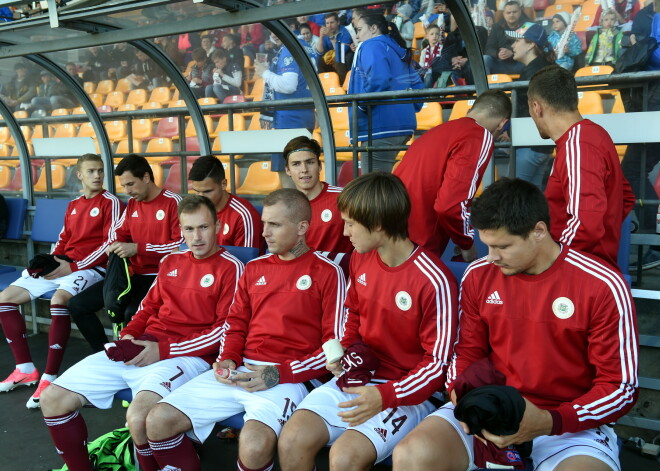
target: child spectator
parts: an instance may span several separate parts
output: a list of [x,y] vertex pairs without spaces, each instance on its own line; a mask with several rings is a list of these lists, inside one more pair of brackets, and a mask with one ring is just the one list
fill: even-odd
[[402,38],[406,41],[407,48],[411,48],[413,44],[414,32],[414,25],[410,18],[413,16],[413,8],[410,4],[405,4],[397,7],[397,16],[393,20],[394,24],[398,27]]
[[564,12],[560,12],[553,16],[552,25],[553,30],[548,36],[548,41],[555,50],[557,56],[556,63],[567,70],[573,70],[575,59],[582,51],[581,41],[574,32],[571,31],[562,56],[557,48],[559,42],[569,24],[570,18],[568,13]]
[[440,56],[443,46],[444,35],[440,26],[433,24],[426,29],[425,39],[428,41],[428,45],[422,50],[420,58],[420,65],[425,70],[424,83],[425,88],[433,88],[431,65],[436,58]]
[[600,26],[591,41],[587,50],[585,61],[587,65],[607,65],[614,66],[619,53],[622,31],[616,27],[616,12],[612,9],[608,9],[603,12],[600,21]]
[[186,79],[197,98],[203,97],[207,86],[211,84],[212,80],[212,66],[209,62],[205,50],[201,48],[193,50],[193,60],[194,62]]
[[235,62],[228,62],[228,53],[223,49],[216,49],[212,55],[212,60],[215,66],[212,70],[212,83],[207,85],[205,92],[206,97],[216,97],[221,103],[227,96],[236,95],[241,95],[242,72]]

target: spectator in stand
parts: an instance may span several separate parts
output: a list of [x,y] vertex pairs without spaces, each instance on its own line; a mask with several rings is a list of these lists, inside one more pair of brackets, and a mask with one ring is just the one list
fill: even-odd
[[83,80],[87,82],[89,81],[96,82],[107,79],[108,77],[108,71],[112,62],[110,57],[104,48],[97,46],[93,46],[88,48],[83,67]]
[[301,25],[304,24],[308,24],[309,27],[313,35],[318,36],[320,32],[320,25],[314,22],[309,20],[309,16],[305,15],[301,16],[296,17],[297,22]]
[[426,29],[425,38],[428,42],[428,45],[422,50],[420,58],[420,65],[424,71],[424,84],[425,88],[432,88],[434,84],[432,79],[433,75],[431,66],[435,59],[440,57],[443,46],[444,36],[441,27],[436,24],[432,24]]
[[216,49],[211,56],[214,65],[212,72],[212,83],[206,86],[205,97],[216,97],[221,104],[227,96],[238,95],[242,95],[241,87],[242,81],[242,74],[241,70],[235,62],[228,62],[228,53],[223,49]]
[[135,55],[137,59],[132,68],[132,73],[126,77],[131,84],[131,88],[134,89],[141,88],[151,90],[154,88],[162,86],[167,86],[168,80],[161,68],[157,66],[155,62],[148,57],[146,53],[136,48]]
[[53,90],[55,83],[52,75],[49,71],[43,70],[40,73],[40,77],[41,83],[37,86],[35,98],[33,97],[30,104],[27,108],[26,111],[30,114],[38,110],[43,110],[43,114],[48,115],[52,110],[50,97],[53,96]]
[[194,162],[189,174],[189,178],[192,182],[192,191],[211,200],[216,210],[220,229],[217,235],[217,241],[219,245],[254,247],[263,253],[264,243],[262,236],[263,226],[258,212],[249,201],[227,192],[227,182],[222,162],[214,156],[208,155],[199,158]]
[[616,12],[612,9],[607,9],[602,14],[600,20],[600,25],[588,46],[585,58],[586,65],[606,65],[613,66],[618,58],[620,50],[622,36],[622,32],[616,25]]
[[69,86],[61,82],[59,78],[53,78],[54,84],[50,101],[51,108],[54,110],[60,108],[66,108],[70,109],[78,106],[78,101]]
[[10,22],[14,20],[14,13],[11,7],[1,7],[0,10],[0,23],[6,22]]
[[212,39],[210,35],[206,34],[201,37],[201,48],[206,52],[207,56],[207,57],[210,61],[213,53],[216,49],[213,45]]
[[166,36],[162,37],[154,38],[154,41],[163,51],[179,68],[181,71],[184,67],[184,58],[183,54],[179,51],[176,40],[176,37],[172,36]]
[[632,44],[646,37],[648,37],[651,31],[651,27],[655,13],[654,7],[655,3],[654,0],[647,0],[646,5],[635,16],[631,29],[630,40]]
[[189,74],[185,77],[191,89],[197,98],[203,98],[208,87],[213,83],[213,64],[209,61],[205,49],[199,48],[194,50],[192,56],[193,63],[189,70]]
[[557,48],[559,42],[566,30],[570,21],[570,17],[568,13],[564,12],[559,12],[552,17],[552,27],[553,31],[548,35],[548,41],[555,51],[556,58],[555,62],[562,67],[570,71],[573,71],[575,59],[582,51],[582,45],[580,40],[574,32],[571,32],[564,48],[563,54],[560,58],[560,52]]
[[[555,55],[548,42],[544,28],[539,24],[527,23],[517,31],[508,31],[507,34],[515,39],[513,45],[514,59],[525,67],[520,71],[520,81],[528,81],[539,70],[555,62]],[[552,157],[552,148],[542,147],[525,147],[516,149],[516,177],[529,181],[541,188],[547,165]],[[526,89],[519,89],[516,101],[516,117],[530,117]]]
[[403,4],[397,8],[396,16],[393,21],[399,30],[401,37],[406,41],[406,45],[409,49],[413,46],[414,30],[414,25],[411,19],[413,14],[413,7],[409,4]]
[[310,24],[306,23],[303,23],[299,25],[300,34],[303,40],[316,52],[318,49],[319,37],[314,34]]
[[244,56],[242,51],[239,46],[240,42],[240,37],[232,33],[229,33],[222,37],[222,48],[226,50],[228,54],[228,62],[232,62],[236,64],[240,69],[243,74],[244,66]]
[[31,77],[28,76],[28,65],[22,62],[17,62],[14,67],[15,74],[4,86],[0,95],[0,99],[4,101],[9,108],[16,110],[25,109],[30,105],[32,99],[36,94],[36,88]]
[[[640,3],[636,0],[614,0],[612,8],[615,12],[617,23],[621,28],[624,33],[630,31],[636,14],[641,10]],[[594,21],[593,25],[596,26],[600,24],[600,18],[603,11],[602,6],[599,6],[597,11],[594,17]]]
[[125,42],[117,43],[110,51],[109,54],[111,62],[110,67],[108,70],[108,74],[109,78],[116,80],[123,78],[130,74],[131,67],[135,60],[135,55],[132,48]]
[[506,33],[508,31],[514,31],[518,29],[526,22],[530,21],[528,17],[523,13],[520,4],[516,1],[510,0],[504,5],[503,12],[504,18],[495,24],[492,28],[486,44],[485,53],[483,57],[487,74],[496,74],[500,73],[509,74],[519,74],[525,65],[513,59],[512,40]]
[[[534,9],[534,0],[513,0],[521,5],[524,14],[527,18],[526,22],[527,21],[533,21],[536,17],[536,13]],[[504,15],[504,10],[509,0],[497,0],[497,9],[495,13],[494,21],[497,22],[501,21]]]
[[321,56],[319,60],[319,72],[336,72],[339,76],[340,82],[342,84],[347,72],[350,70],[354,54],[351,46],[353,40],[350,34],[345,27],[340,25],[338,15],[335,11],[325,15],[325,26],[321,27],[319,35],[319,42],[317,50]]
[[[396,26],[389,22],[381,15],[364,15],[357,23],[358,40],[362,42],[357,50],[350,77],[348,94],[391,91],[424,88],[419,75],[412,67],[412,54],[399,34]],[[363,148],[371,138],[371,145],[376,146],[382,145],[391,146],[403,145],[410,139],[416,128],[415,112],[421,109],[422,103],[410,104],[378,105],[371,108],[371,126],[366,108],[358,105],[358,135],[351,135],[351,140],[357,140]],[[361,164],[362,172],[376,170],[390,172],[398,152],[399,151],[375,151],[370,154],[362,152]]]
[[264,41],[264,27],[259,23],[254,24],[241,25],[239,29],[241,47],[244,54],[250,57],[254,60],[256,55]]
[[78,66],[74,62],[70,62],[65,65],[65,68],[67,72],[79,85],[83,86],[83,81],[78,72]]

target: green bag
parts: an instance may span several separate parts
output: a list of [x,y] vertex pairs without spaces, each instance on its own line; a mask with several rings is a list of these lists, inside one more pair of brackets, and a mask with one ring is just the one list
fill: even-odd
[[[93,468],[96,471],[135,471],[134,450],[133,443],[128,428],[120,428],[101,436],[87,445]],[[66,465],[58,471],[69,471]]]

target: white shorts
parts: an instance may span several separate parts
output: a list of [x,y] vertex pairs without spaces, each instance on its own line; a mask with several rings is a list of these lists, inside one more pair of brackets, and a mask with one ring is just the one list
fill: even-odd
[[85,358],[71,367],[61,376],[54,381],[56,385],[84,396],[90,404],[100,409],[107,409],[111,407],[113,399],[115,393],[126,388],[130,388],[134,397],[141,391],[151,391],[163,397],[208,369],[210,364],[198,357],[179,357],[162,360],[144,367],[130,366],[110,360],[104,352],[99,352]]
[[356,395],[343,392],[336,385],[336,378],[312,391],[297,408],[317,413],[326,423],[330,438],[328,445],[332,445],[345,430],[354,430],[361,433],[372,442],[377,455],[376,464],[390,456],[397,443],[434,409],[433,405],[428,401],[418,405],[386,409],[359,426],[351,427],[337,415],[340,410],[336,404],[354,399]]
[[51,280],[47,280],[42,277],[37,278],[33,278],[28,274],[27,270],[23,270],[21,277],[10,285],[19,287],[28,291],[31,299],[35,299],[51,291],[60,289],[66,291],[74,296],[94,284],[104,279],[104,275],[93,269],[86,269],[77,271],[68,275]]
[[[552,471],[564,460],[573,456],[589,456],[597,459],[608,465],[613,471],[620,471],[619,454],[619,449],[616,435],[613,428],[605,425],[600,427],[575,433],[567,433],[556,436],[541,436],[533,440],[533,447],[531,457],[535,471]],[[470,470],[477,469],[474,464],[473,443],[473,436],[466,434],[455,417],[453,404],[447,403],[429,416],[439,417],[448,421],[454,428],[462,439],[469,457],[470,465]]]
[[[191,438],[203,443],[211,433],[216,423],[237,414],[245,412],[244,421],[256,420],[271,428],[278,437],[282,428],[298,405],[308,393],[304,383],[287,383],[279,384],[265,391],[249,392],[240,387],[228,385],[218,382],[215,378],[213,370],[200,375],[180,389],[161,401],[175,407],[189,418],[193,426]],[[242,372],[249,372],[247,368],[242,366],[236,369]]]

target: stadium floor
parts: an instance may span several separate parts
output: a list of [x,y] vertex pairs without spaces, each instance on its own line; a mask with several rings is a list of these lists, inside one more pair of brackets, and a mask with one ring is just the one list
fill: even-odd
[[[53,447],[50,437],[39,410],[29,410],[24,405],[35,388],[20,388],[11,392],[0,395],[0,471],[43,471],[62,467],[62,462]],[[237,447],[235,440],[221,440],[216,438],[215,430],[202,449],[203,471],[231,470],[236,469]],[[125,411],[116,400],[111,410],[84,409],[83,413],[88,427],[90,440],[95,438],[113,429],[125,426]],[[622,470],[627,471],[649,471],[658,469],[658,463],[641,457],[632,451],[624,450],[622,454]],[[64,357],[64,369],[91,352],[85,341],[72,337]],[[41,369],[44,365],[47,346],[47,334],[39,334],[28,339],[37,367]],[[0,374],[6,375],[14,368],[13,361],[8,345],[4,341],[0,345]],[[327,450],[324,450],[317,460],[317,470],[322,471],[328,470]],[[382,465],[374,468],[380,470],[391,469]]]

